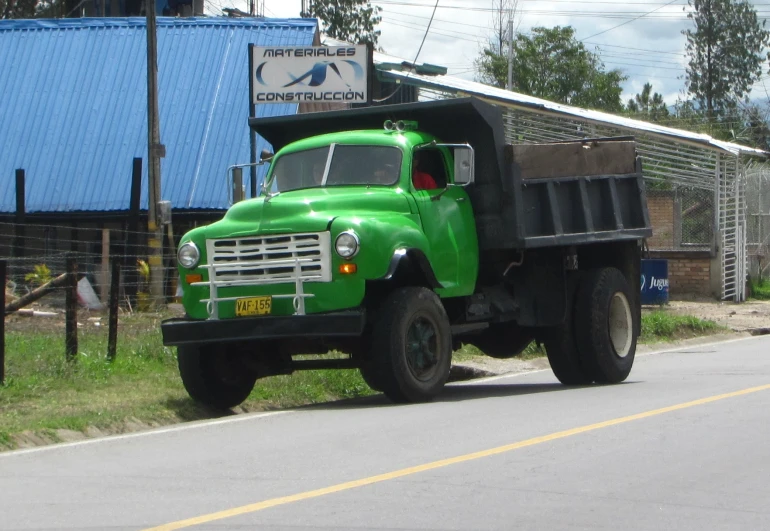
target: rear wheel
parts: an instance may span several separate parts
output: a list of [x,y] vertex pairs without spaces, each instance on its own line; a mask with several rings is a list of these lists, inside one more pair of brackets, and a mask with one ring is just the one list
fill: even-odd
[[575,321],[578,349],[582,361],[595,381],[599,383],[617,383],[626,379],[633,365],[637,340],[639,332],[637,314],[639,310],[632,306],[633,297],[628,283],[622,273],[614,268],[601,268],[589,272],[581,281],[578,293],[577,303],[581,311],[577,312]]
[[191,398],[203,404],[216,409],[229,409],[242,403],[249,395],[253,389],[257,378],[257,373],[243,362],[243,355],[236,347],[224,345],[215,345],[211,346],[180,346],[177,351],[178,365],[183,384]]
[[500,359],[510,359],[522,353],[533,340],[532,334],[511,322],[509,322],[491,324],[488,329],[484,330],[477,335],[468,337],[469,343],[477,347],[485,354],[493,358]]
[[574,280],[568,283],[568,295],[565,321],[561,325],[548,329],[544,335],[543,340],[549,362],[554,374],[561,383],[567,385],[583,385],[592,383],[593,379],[584,365],[579,353],[575,336],[574,321],[576,310],[574,302],[575,298],[575,284]]
[[451,331],[447,315],[437,295],[426,288],[409,287],[397,290],[387,297],[380,309],[378,318],[374,326],[372,341],[372,368],[377,372],[376,382],[387,397],[396,402],[416,402],[430,400],[441,391],[448,377],[451,363],[452,347]]

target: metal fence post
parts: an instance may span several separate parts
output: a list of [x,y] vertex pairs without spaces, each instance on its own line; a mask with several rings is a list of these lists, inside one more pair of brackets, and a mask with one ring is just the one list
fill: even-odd
[[66,270],[68,281],[66,285],[66,312],[65,343],[66,359],[69,361],[74,361],[78,350],[77,325],[77,264],[75,256],[69,255],[66,259]]
[[111,282],[109,302],[109,321],[108,344],[108,350],[107,357],[109,361],[114,361],[116,355],[118,320],[118,307],[120,283],[120,264],[118,260],[113,260],[111,274]]
[[5,381],[5,308],[6,303],[5,296],[6,277],[7,269],[5,261],[0,260],[0,281],[2,284],[2,291],[0,294],[0,385],[3,385]]
[[13,244],[13,254],[14,258],[18,258],[23,257],[25,253],[26,235],[25,219],[26,211],[25,200],[26,202],[25,191],[25,169],[17,169],[15,173],[16,199],[16,209],[14,221],[15,223],[15,230]]

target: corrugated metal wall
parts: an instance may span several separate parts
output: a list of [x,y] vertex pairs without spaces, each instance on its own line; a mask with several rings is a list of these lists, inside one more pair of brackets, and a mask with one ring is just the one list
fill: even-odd
[[[26,169],[27,212],[103,211],[128,209],[132,158],[147,156],[146,65],[146,35],[144,18],[0,21],[0,212],[15,212],[14,169]],[[200,19],[158,18],[159,107],[161,139],[168,153],[162,161],[162,195],[177,209],[222,209],[228,207],[225,171],[230,164],[249,162],[248,95],[248,43],[263,45],[311,45],[316,28],[315,20]],[[260,117],[296,113],[296,105],[259,105]],[[147,205],[146,162],[143,177],[142,209]],[[258,154],[266,144],[259,138]]]

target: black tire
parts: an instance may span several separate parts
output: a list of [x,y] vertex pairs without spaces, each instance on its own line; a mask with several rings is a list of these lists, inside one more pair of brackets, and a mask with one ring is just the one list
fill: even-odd
[[365,382],[373,391],[380,392],[383,390],[379,375],[376,370],[375,366],[370,362],[366,362],[359,367],[359,371],[362,378]]
[[628,283],[622,273],[614,268],[602,268],[589,271],[580,282],[576,302],[579,309],[576,313],[575,323],[578,348],[582,362],[589,373],[597,383],[619,383],[627,378],[633,365],[639,329],[638,308],[633,304],[637,299],[633,296]]
[[557,379],[564,385],[586,385],[593,382],[593,378],[584,365],[579,352],[575,335],[574,321],[576,312],[575,301],[576,282],[571,280],[568,284],[567,313],[564,323],[560,326],[549,328],[544,335],[542,342],[546,350],[547,356],[552,370]]
[[368,334],[364,334],[349,350],[353,359],[357,361],[360,375],[366,384],[374,391],[381,392],[382,388],[377,368],[373,362],[371,352],[371,338]]
[[409,287],[396,290],[387,297],[380,308],[373,330],[372,341],[372,365],[377,375],[377,383],[388,398],[395,402],[419,402],[431,400],[441,391],[449,375],[452,353],[452,337],[448,317],[438,296],[427,288]]
[[487,329],[475,336],[468,336],[468,342],[474,345],[482,351],[487,356],[497,359],[510,359],[522,353],[533,340],[532,335],[511,322],[504,323],[494,323]]
[[246,366],[243,362],[242,354],[235,347],[217,346],[180,346],[177,351],[178,365],[183,384],[191,398],[200,403],[213,408],[224,410],[229,409],[242,403],[249,395],[253,389],[257,378],[256,372]]

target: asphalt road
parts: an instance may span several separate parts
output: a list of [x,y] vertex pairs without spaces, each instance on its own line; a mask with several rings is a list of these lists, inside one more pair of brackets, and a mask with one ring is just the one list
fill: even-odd
[[245,416],[151,433],[0,455],[0,529],[197,529],[346,530],[350,529],[405,530],[575,529],[680,530],[770,530],[770,337],[745,340],[639,357],[627,384],[566,389],[547,371],[448,387],[440,400],[430,404],[395,406],[378,397],[263,416]]

